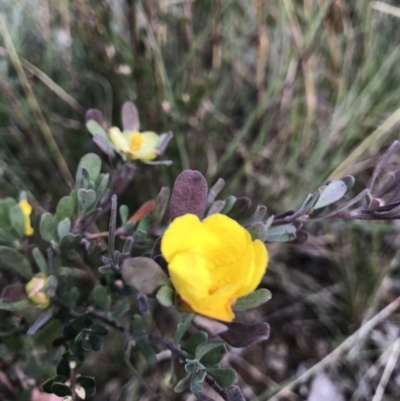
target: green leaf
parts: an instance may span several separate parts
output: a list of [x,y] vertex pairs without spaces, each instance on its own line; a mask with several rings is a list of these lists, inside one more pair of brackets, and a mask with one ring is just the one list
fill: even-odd
[[62,358],[57,365],[56,371],[57,375],[62,376],[69,377],[70,375],[70,368],[68,359],[64,358]]
[[64,291],[62,294],[62,300],[68,307],[73,308],[76,304],[78,300],[80,295],[79,291],[77,287],[73,287],[68,291]]
[[207,373],[211,375],[216,381],[217,383],[223,387],[228,387],[236,383],[237,381],[237,375],[235,371],[231,368],[206,368]]
[[62,383],[56,382],[54,382],[51,386],[51,392],[60,397],[64,397],[67,396],[72,395],[72,393],[71,388],[67,385]]
[[9,216],[12,228],[13,228],[21,239],[24,236],[25,232],[25,218],[21,208],[19,205],[14,205],[16,206],[11,207],[9,212]]
[[188,375],[187,375],[178,382],[174,388],[174,392],[176,393],[180,393],[184,391],[188,385],[191,379],[192,375],[190,372]]
[[225,204],[224,208],[221,212],[221,214],[227,214],[231,211],[233,207],[236,202],[237,198],[234,196],[232,195],[225,199]]
[[113,319],[116,320],[122,317],[130,310],[130,306],[128,303],[124,303],[121,301],[117,301],[113,306],[111,313]]
[[264,223],[260,222],[256,222],[256,223],[251,224],[247,229],[251,235],[253,240],[260,239],[258,240],[264,241],[267,235],[268,229]]
[[217,200],[212,203],[207,213],[207,216],[210,216],[214,214],[221,213],[224,209],[226,205],[226,201],[222,200]]
[[42,388],[44,392],[49,393],[51,394],[52,392],[51,386],[56,382],[62,383],[66,381],[67,379],[67,377],[62,375],[57,375],[47,380],[42,384]]
[[31,305],[30,301],[27,299],[22,299],[22,300],[15,302],[12,303],[4,302],[0,300],[0,310],[15,311],[15,312],[23,310],[27,308]]
[[153,223],[155,227],[158,227],[166,211],[167,207],[169,203],[170,191],[170,189],[166,187],[162,187],[155,201],[155,204],[153,212],[153,216],[154,218]]
[[143,333],[144,329],[144,324],[142,316],[138,315],[140,314],[135,314],[132,319],[131,322],[130,328],[131,334],[134,339],[136,339]]
[[162,286],[158,291],[156,295],[157,300],[159,301],[162,306],[168,307],[173,306],[175,302],[174,297],[175,299],[175,292],[171,287],[167,286]]
[[60,221],[57,226],[57,233],[60,240],[67,234],[69,233],[71,226],[71,222],[70,218],[66,217],[66,218]]
[[157,355],[154,349],[151,344],[147,341],[143,339],[139,339],[136,344],[138,348],[142,354],[145,358],[148,364],[153,364],[158,361],[157,360]]
[[93,289],[93,293],[92,293],[96,303],[104,310],[106,311],[109,309],[110,303],[111,300],[107,290],[104,286],[100,285],[98,285]]
[[99,269],[98,269],[101,274],[108,274],[113,272],[113,270],[111,266],[112,265],[102,265],[104,266],[100,266]]
[[65,235],[61,238],[60,244],[59,242],[60,250],[63,252],[76,249],[80,244],[83,237],[79,234],[72,234],[70,233]]
[[122,275],[127,284],[146,294],[151,294],[164,284],[168,284],[169,281],[167,276],[159,265],[152,259],[145,257],[137,257],[135,258],[129,258],[124,261],[122,267]]
[[46,260],[40,250],[37,247],[33,249],[32,254],[34,258],[37,265],[42,273],[47,274],[48,274],[48,268]]
[[128,206],[124,205],[121,205],[119,208],[119,213],[121,221],[121,225],[124,225],[128,219],[129,215],[129,210]]
[[256,209],[251,218],[251,223],[261,222],[262,220],[265,216],[267,212],[267,207],[263,205],[259,205]]
[[[89,351],[93,350],[94,351],[98,351],[101,349],[102,343],[100,337],[99,337],[95,335],[84,335],[82,339],[82,347],[85,351]],[[86,330],[87,329],[83,330],[86,331]]]
[[218,339],[213,339],[206,343],[199,344],[196,349],[195,354],[195,358],[199,361],[204,365],[217,365],[226,353],[226,348],[224,343],[222,339],[216,338]]
[[214,185],[213,185],[209,191],[207,198],[207,204],[206,208],[210,207],[210,206],[214,201],[218,195],[223,189],[225,185],[225,181],[221,178],[220,177]]
[[86,122],[86,126],[89,132],[93,135],[100,135],[107,139],[108,141],[108,136],[105,130],[104,129],[97,121],[93,120],[89,120]]
[[208,335],[206,332],[202,331],[198,331],[193,334],[181,345],[181,349],[189,353],[190,354],[195,355],[196,349],[200,344],[205,343],[206,343],[208,339]]
[[108,334],[108,332],[107,328],[103,325],[96,323],[94,323],[86,329],[84,329],[85,332],[89,332],[96,335],[104,335]]
[[266,289],[262,288],[258,289],[247,295],[238,299],[237,300],[233,307],[234,310],[245,310],[254,308],[270,300],[272,295],[270,291]]
[[86,391],[86,396],[90,396],[94,394],[96,389],[96,382],[94,378],[95,377],[81,375],[76,378],[76,383],[83,387]]
[[80,162],[78,169],[79,171],[79,167],[84,168],[88,171],[90,179],[93,183],[95,182],[99,175],[101,170],[101,167],[102,163],[100,158],[97,154],[91,153],[84,155]]
[[85,168],[80,165],[79,164],[76,176],[76,190],[78,190],[82,188],[87,189],[89,188],[90,184],[90,177],[89,173],[86,168]]
[[97,200],[100,201],[102,196],[103,196],[107,188],[107,186],[109,182],[109,174],[100,174],[96,181],[95,187],[96,189],[97,196]]
[[33,275],[30,264],[26,258],[20,253],[14,249],[4,246],[0,246],[0,268],[4,268],[16,271],[25,277],[25,278],[30,279]]
[[317,203],[315,204],[314,209],[318,209],[324,207],[333,203],[340,199],[344,196],[347,191],[347,186],[345,182],[340,180],[336,180],[338,181],[333,181],[326,186],[323,190],[319,198]]
[[83,212],[87,212],[91,210],[95,205],[96,201],[96,192],[92,189],[88,189],[82,188],[78,190],[78,199],[79,207]]
[[175,346],[179,344],[183,336],[189,327],[194,317],[194,313],[182,313],[179,321],[177,327],[176,332],[174,336],[174,340]]
[[348,192],[352,187],[353,187],[355,182],[355,178],[353,176],[349,175],[348,175],[339,179],[339,180],[344,182],[346,186]]
[[16,201],[12,198],[10,197],[6,197],[8,198],[0,199],[0,227],[5,228],[9,228],[11,224],[9,215],[10,211],[11,208],[18,205]]
[[41,236],[45,241],[49,242],[55,239],[56,235],[56,221],[54,216],[50,213],[44,213],[41,218],[40,226],[39,228]]
[[205,371],[198,371],[192,375],[190,386],[190,389],[192,393],[196,395],[198,392],[202,390],[202,386],[201,385],[204,381],[207,374]]
[[266,236],[265,241],[270,242],[285,242],[290,241],[296,238],[296,231],[297,231],[296,227],[292,224],[283,224],[285,225],[281,225],[271,226],[268,231]]
[[62,221],[66,218],[72,219],[73,216],[75,211],[75,199],[70,196],[64,196],[58,203],[55,216],[58,221]]

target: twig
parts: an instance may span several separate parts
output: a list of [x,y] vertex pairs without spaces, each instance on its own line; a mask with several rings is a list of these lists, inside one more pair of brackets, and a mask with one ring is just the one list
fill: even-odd
[[[150,340],[157,343],[167,349],[171,351],[172,355],[174,356],[182,362],[186,362],[187,356],[177,348],[173,342],[158,336],[149,333],[148,335]],[[95,311],[85,311],[84,313],[93,317],[97,318],[115,329],[120,331],[124,333],[124,335],[130,335],[129,331],[126,327],[118,325],[117,323],[109,319],[104,315]],[[227,400],[227,396],[225,390],[211,377],[208,374],[205,379],[206,383],[211,387],[225,400]]]

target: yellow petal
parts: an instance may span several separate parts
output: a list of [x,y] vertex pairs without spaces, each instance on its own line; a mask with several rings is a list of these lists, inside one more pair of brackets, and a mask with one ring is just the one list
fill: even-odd
[[185,252],[175,256],[168,267],[171,280],[176,290],[185,302],[186,301],[191,306],[199,302],[203,299],[209,297],[209,289],[211,285],[211,278],[210,273],[207,267],[207,261],[202,254],[195,252]]
[[159,153],[156,149],[159,139],[159,135],[153,132],[149,131],[144,131],[146,132],[141,133],[142,139],[143,137],[143,142],[139,150],[135,154],[136,159],[148,160],[152,160],[156,158],[159,154]]
[[206,316],[225,321],[231,321],[234,317],[232,306],[238,297],[248,294],[256,288],[265,272],[268,261],[268,253],[264,244],[259,240],[253,241],[249,233],[233,219],[221,214],[217,214],[207,217],[202,223],[197,216],[190,214],[178,217],[173,221],[165,232],[161,244],[161,251],[167,261],[172,283],[182,300],[196,312]]
[[220,239],[211,231],[207,230],[203,223],[199,219],[196,215],[190,214],[186,214],[175,219],[166,230],[162,238],[161,247],[162,253],[168,262],[171,262],[174,256],[178,253],[182,253],[191,250],[200,250],[200,252],[209,254],[213,250],[217,251],[220,246]]
[[26,199],[22,199],[19,203],[19,205],[23,213],[25,221],[25,235],[30,236],[34,235],[34,231],[31,225],[30,215],[32,211],[32,207],[31,206]]
[[123,152],[125,152],[129,151],[129,142],[126,138],[122,133],[118,127],[111,127],[109,130],[109,135],[112,142],[117,148]]

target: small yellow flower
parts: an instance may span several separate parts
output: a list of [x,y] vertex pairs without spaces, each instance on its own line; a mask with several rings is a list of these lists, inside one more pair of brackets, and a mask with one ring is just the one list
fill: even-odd
[[203,315],[224,321],[232,321],[234,317],[232,307],[238,298],[248,294],[255,290],[266,270],[268,259],[268,252],[263,242],[259,240],[253,241],[250,234],[234,220],[222,214],[214,214],[201,221],[194,214],[186,214],[175,219],[170,225],[164,234],[161,245],[161,251],[167,261],[171,280],[180,298],[194,311]]
[[28,298],[41,309],[44,309],[48,307],[50,303],[50,299],[45,291],[48,284],[48,276],[42,273],[39,273],[30,280],[25,287]]
[[109,128],[109,135],[112,142],[128,159],[133,160],[137,159],[146,160],[154,160],[159,154],[157,147],[160,138],[158,134],[150,131],[141,132],[135,131],[127,131],[121,132],[119,128],[115,127]]
[[19,203],[19,205],[23,213],[25,220],[25,235],[29,236],[33,236],[34,231],[31,225],[30,215],[32,211],[32,207],[31,206],[26,199],[22,199]]

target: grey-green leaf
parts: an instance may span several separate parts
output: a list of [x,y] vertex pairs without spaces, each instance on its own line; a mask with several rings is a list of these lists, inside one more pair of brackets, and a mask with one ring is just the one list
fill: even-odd
[[85,212],[89,211],[95,204],[96,200],[96,192],[92,189],[86,189],[82,188],[78,190],[78,199],[79,205],[81,210]]
[[74,234],[68,233],[61,238],[59,245],[61,251],[64,252],[75,249],[80,245],[82,238],[83,237],[79,234]]
[[345,182],[340,180],[336,180],[328,184],[322,192],[320,198],[319,196],[318,202],[314,205],[314,209],[318,209],[326,206],[335,202],[343,197],[347,191],[347,186]]
[[[219,362],[219,361],[226,352],[225,346],[223,341],[220,339],[213,339],[209,341],[210,342],[200,344],[196,349],[195,356],[197,360],[201,361],[205,357],[210,355],[216,351],[219,354],[215,358],[211,358],[217,360],[217,362],[211,364],[214,364]],[[223,353],[222,351],[223,348]]]
[[50,242],[50,241],[55,239],[56,233],[56,221],[54,216],[50,213],[44,213],[41,218],[40,226],[39,228],[41,236],[45,241]]
[[21,239],[24,235],[25,231],[25,218],[21,208],[19,205],[14,205],[16,206],[11,207],[9,211],[9,216],[11,224],[11,225],[15,230]]
[[178,382],[174,388],[174,392],[179,393],[183,392],[188,385],[192,376],[192,374],[190,373],[187,375]]
[[174,297],[175,293],[173,289],[171,287],[167,286],[162,286],[158,291],[156,295],[157,300],[161,303],[160,304],[166,307],[169,307],[174,305]]
[[174,342],[177,346],[185,333],[189,327],[194,317],[194,313],[182,313],[180,319],[179,323],[178,323],[176,332],[174,338]]
[[19,301],[11,303],[5,302],[1,300],[0,301],[0,310],[14,311],[14,312],[18,311],[23,310],[29,307],[31,304],[29,300],[25,298]]
[[46,260],[40,250],[37,247],[33,249],[32,254],[34,258],[37,265],[42,273],[47,274],[48,272],[48,268]]
[[215,379],[217,383],[223,387],[228,387],[236,383],[237,381],[237,375],[235,371],[231,368],[207,368],[206,370],[208,374],[209,374]]
[[266,235],[265,241],[270,242],[285,242],[290,241],[296,238],[296,231],[297,231],[296,227],[292,224],[285,224],[283,225],[279,225],[270,227]]
[[256,290],[253,292],[245,296],[238,299],[233,307],[234,310],[245,310],[254,308],[270,300],[271,298],[271,292],[265,288],[261,288]]
[[152,293],[164,284],[168,284],[168,278],[160,266],[152,259],[144,257],[137,257],[135,258],[129,258],[124,261],[122,267],[122,276],[127,283],[143,293],[148,294]]
[[108,137],[106,132],[104,129],[97,121],[93,120],[89,120],[86,122],[86,126],[89,132],[93,135],[100,135],[105,138],[108,139]]
[[75,211],[75,199],[70,196],[64,196],[58,203],[55,216],[58,221],[62,221],[66,218],[72,219],[73,216]]
[[153,212],[154,219],[153,222],[154,226],[156,227],[160,224],[163,217],[166,211],[169,201],[170,193],[170,189],[166,187],[162,187],[155,201],[155,204]]
[[111,300],[107,290],[104,286],[100,285],[97,285],[93,290],[92,294],[96,302],[102,309],[106,311],[109,309],[110,301]]
[[30,279],[33,275],[30,264],[26,258],[20,253],[14,249],[4,246],[0,246],[0,268],[4,268],[16,271],[25,277],[25,278]]
[[91,153],[84,155],[80,162],[78,169],[81,166],[87,170],[89,174],[90,180],[90,181],[95,182],[100,173],[101,169],[101,160],[100,158],[97,154]]
[[66,217],[66,218],[60,221],[57,226],[57,231],[58,237],[60,240],[66,235],[69,233],[71,225],[71,221],[70,218]]

